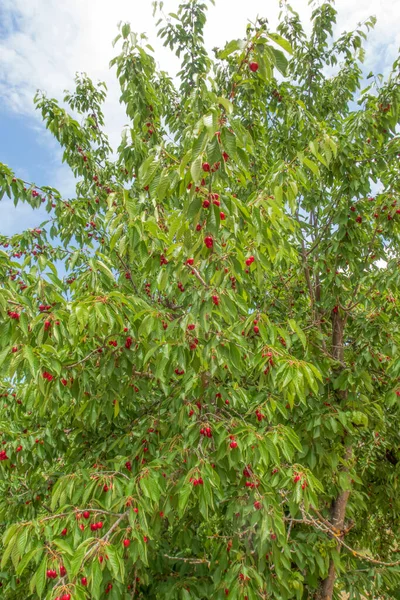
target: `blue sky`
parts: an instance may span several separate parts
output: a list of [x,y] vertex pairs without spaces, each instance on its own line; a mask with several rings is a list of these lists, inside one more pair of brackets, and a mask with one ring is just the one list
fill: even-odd
[[[109,70],[109,62],[116,52],[110,43],[116,34],[118,21],[130,21],[134,30],[147,32],[160,66],[173,74],[178,64],[157,40],[150,0],[62,0],[0,0],[0,161],[9,165],[20,178],[57,187],[65,198],[74,195],[74,181],[68,169],[61,161],[62,153],[52,136],[45,130],[33,105],[33,95],[38,88],[61,100],[65,89],[72,89],[75,71],[86,71],[93,79],[106,81],[109,91],[105,112],[110,140],[115,148],[126,119],[118,100],[118,90],[114,72]],[[389,3],[381,0],[337,0],[336,5],[339,12],[337,31],[352,29],[357,23],[374,14],[379,20],[368,42],[365,69],[381,72],[387,72],[396,56],[400,41],[400,30],[397,26],[400,12],[400,0]],[[222,47],[226,40],[241,36],[248,19],[254,20],[257,14],[268,17],[271,28],[276,24],[279,1],[251,0],[216,0],[216,7],[210,8],[206,39],[208,48]],[[37,225],[47,217],[44,210],[33,211],[26,205],[15,207],[5,197],[0,204],[0,234],[11,234]],[[291,0],[291,4],[307,22],[311,10],[306,0]],[[176,10],[179,0],[164,0],[165,12]]]

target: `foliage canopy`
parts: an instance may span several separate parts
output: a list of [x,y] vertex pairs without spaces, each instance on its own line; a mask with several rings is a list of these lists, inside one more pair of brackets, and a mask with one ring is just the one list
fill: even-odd
[[244,36],[207,55],[203,38],[207,5],[195,0],[187,0],[176,13],[159,20],[159,37],[183,60],[177,81],[158,69],[148,41],[123,24],[115,42],[121,51],[113,61],[129,123],[114,154],[105,133],[102,106],[107,90],[84,75],[77,76],[75,91],[64,96],[67,109],[40,93],[34,99],[46,125],[64,149],[64,159],[77,178],[76,198],[65,200],[57,190],[24,182],[8,167],[0,164],[0,192],[37,208],[44,202],[50,217],[37,228],[1,240],[0,254],[1,486],[0,517],[3,529],[0,596],[6,598],[112,599],[331,598],[346,590],[352,597],[400,598],[399,537],[399,344],[400,228],[399,61],[387,79],[371,74],[361,92],[363,44],[374,18],[333,40],[336,11],[331,1],[313,9],[311,34],[307,38],[298,15],[285,3],[276,33],[263,18],[247,26]]

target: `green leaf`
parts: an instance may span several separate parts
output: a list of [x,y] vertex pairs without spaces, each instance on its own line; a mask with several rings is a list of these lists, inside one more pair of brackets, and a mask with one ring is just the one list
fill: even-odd
[[266,33],[267,37],[283,48],[284,50],[290,54],[294,54],[291,46],[289,42],[278,34],[274,33]]
[[296,333],[300,340],[304,348],[306,347],[306,338],[303,332],[300,328],[299,326],[294,319],[289,319],[288,322],[293,331]]
[[117,550],[112,546],[108,544],[107,549],[108,563],[111,567],[111,571],[115,579],[122,582],[120,570],[120,564],[118,558]]
[[234,106],[228,99],[220,96],[220,97],[217,98],[217,102],[223,106],[227,114],[229,115],[233,112]]
[[303,156],[302,161],[315,175],[319,177],[320,176],[320,172],[318,166],[312,161],[306,157],[304,157]]
[[91,565],[89,581],[90,591],[92,596],[95,600],[99,600],[100,596],[100,592],[102,583],[103,575],[99,564],[97,558],[94,558]]
[[225,48],[222,50],[218,52],[218,58],[222,60],[225,59],[231,54],[236,51],[244,49],[243,48],[244,44],[243,40],[239,39],[237,40],[232,40],[226,44]]
[[155,502],[158,503],[160,496],[160,490],[158,485],[156,481],[152,478],[150,474],[146,477],[143,477],[140,481],[140,486],[146,496]]
[[38,569],[36,572],[36,591],[40,598],[42,597],[43,591],[45,587],[46,581],[47,560],[47,556],[45,555],[42,560]]
[[12,347],[7,347],[0,352],[0,367],[5,362],[6,358],[10,356],[11,348]]
[[194,182],[197,183],[201,177],[202,171],[202,158],[203,157],[199,156],[192,162],[191,169],[191,175]]
[[185,484],[179,493],[178,509],[180,516],[182,516],[184,512],[190,496],[192,489],[190,484]]
[[70,545],[66,540],[58,539],[54,539],[54,544],[58,547],[64,552],[70,556],[74,556],[74,551]]
[[70,561],[70,567],[68,573],[70,578],[72,579],[76,576],[79,571],[82,564],[83,559],[87,550],[87,544],[85,540],[77,549],[74,553],[73,557]]
[[115,280],[114,279],[114,275],[113,274],[107,265],[103,264],[105,263],[97,259],[96,263],[97,267],[111,279]]
[[33,349],[29,346],[25,345],[23,349],[23,351],[24,355],[28,362],[31,372],[32,376],[35,377],[38,375],[39,371],[39,364],[37,359],[34,355]]
[[272,61],[280,73],[284,76],[286,76],[288,62],[285,56],[282,51],[276,49],[270,46],[268,48],[269,53],[272,55]]
[[221,142],[224,149],[230,157],[234,157],[236,154],[236,139],[235,134],[231,132],[225,127],[221,130]]

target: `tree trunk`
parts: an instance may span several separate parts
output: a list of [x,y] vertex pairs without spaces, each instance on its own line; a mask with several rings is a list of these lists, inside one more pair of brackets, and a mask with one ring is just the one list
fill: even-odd
[[[342,366],[340,370],[344,368],[344,331],[345,321],[339,313],[339,309],[337,307],[332,313],[332,353],[335,359],[341,362]],[[333,500],[331,508],[331,526],[339,531],[343,531],[346,513],[346,509],[350,491],[343,491]],[[332,600],[336,576],[335,567],[332,558],[330,561],[327,577],[321,582],[317,596],[318,600]],[[349,445],[345,445],[345,452],[344,459],[346,463],[352,458],[352,447]],[[346,392],[338,392],[343,400],[347,396]],[[346,465],[343,470],[348,472],[348,466]],[[338,551],[340,551],[340,544],[338,544]]]
[[[350,491],[342,491],[332,504],[331,513],[331,523],[332,527],[340,531],[344,530],[344,524],[347,504],[350,493]],[[331,558],[327,577],[322,581],[318,595],[318,600],[332,600],[336,576],[335,567],[332,559]],[[352,455],[352,447],[347,445],[345,453],[345,460],[347,461],[351,459]],[[337,545],[338,551],[340,551],[340,544]],[[349,470],[345,466],[344,471]]]

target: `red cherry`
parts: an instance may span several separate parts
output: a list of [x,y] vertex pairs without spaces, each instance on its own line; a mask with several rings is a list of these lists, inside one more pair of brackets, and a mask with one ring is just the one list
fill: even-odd
[[83,512],[83,516],[85,519],[89,519],[90,515],[89,511],[85,511]]
[[87,586],[87,579],[86,577],[82,577],[81,582],[81,583],[83,586]]
[[235,442],[234,440],[230,442],[230,448],[234,449],[237,448],[238,445],[236,441]]
[[61,531],[61,535],[63,536],[67,535],[67,528],[65,528]]
[[131,543],[129,539],[124,539],[123,542],[124,547],[126,547],[126,548],[130,546],[130,542]]
[[249,67],[252,72],[256,72],[258,70],[259,66],[257,62],[250,62],[249,65]]
[[67,593],[63,595],[60,600],[71,600],[71,594]]
[[209,249],[213,247],[213,238],[210,236],[206,236],[204,240],[204,242],[207,248],[209,248]]
[[258,334],[259,332],[259,328],[256,324],[256,326],[254,326],[253,330],[255,334]]
[[194,258],[189,258],[186,260],[186,264],[191,266],[192,265],[194,264]]
[[258,510],[261,508],[261,503],[259,501],[255,501],[254,503],[254,507],[257,511]]
[[208,172],[210,171],[210,167],[209,163],[206,162],[202,164],[202,167],[203,171]]
[[226,217],[225,213],[221,211],[220,214],[220,218],[221,220],[225,220],[226,218]]
[[66,575],[66,570],[65,566],[62,565],[60,568],[60,576],[63,577]]

